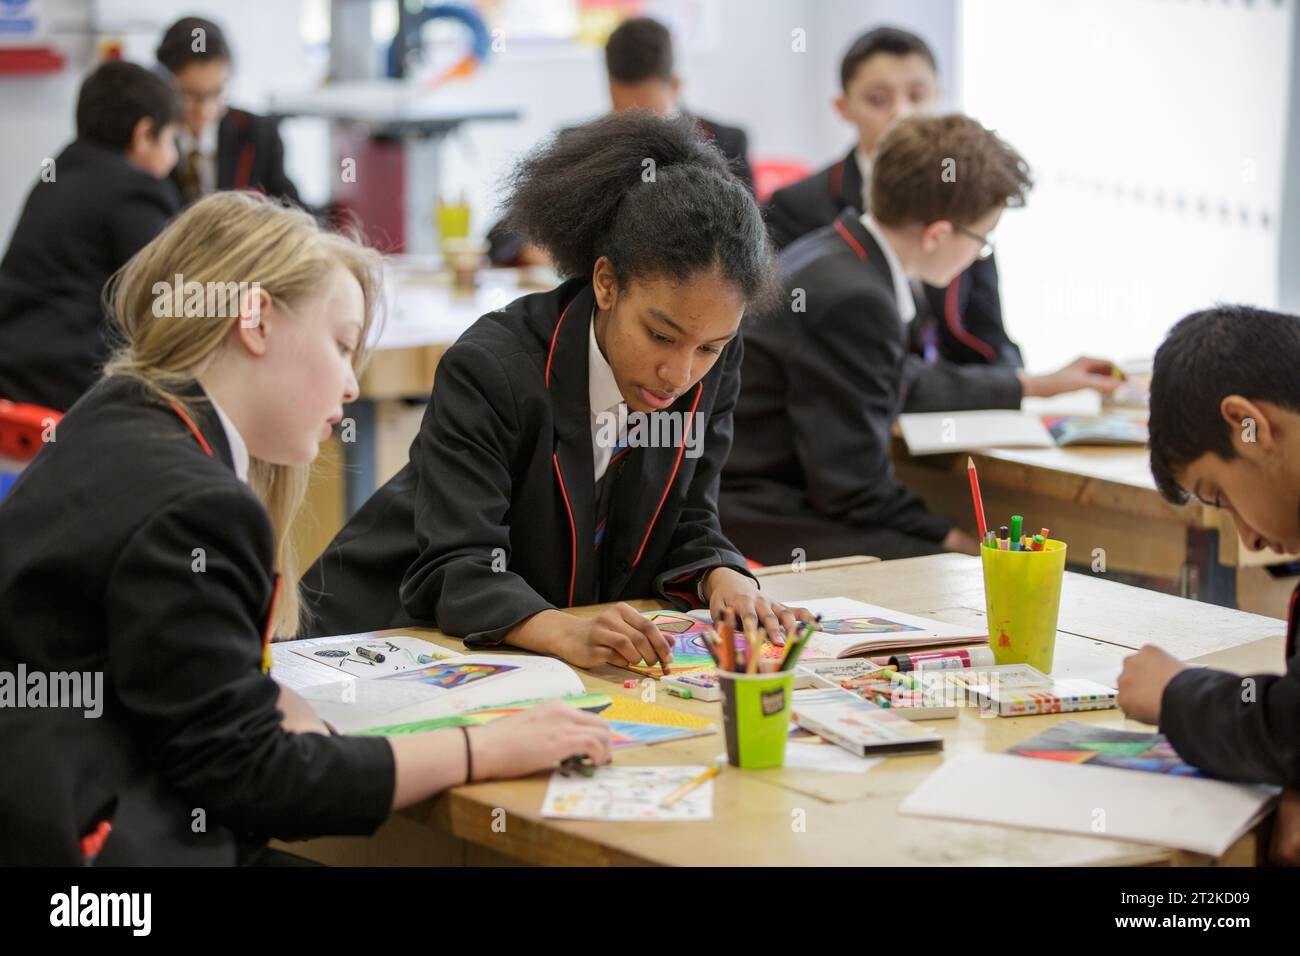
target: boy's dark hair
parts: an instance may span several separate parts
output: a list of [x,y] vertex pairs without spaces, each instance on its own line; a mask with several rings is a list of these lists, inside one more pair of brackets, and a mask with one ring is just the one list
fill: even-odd
[[[156,59],[174,74],[192,62],[222,61],[228,63],[232,60],[230,48],[220,27],[210,20],[192,16],[179,19],[167,29],[156,51]],[[201,48],[195,49],[198,44]]]
[[668,80],[673,76],[674,62],[672,39],[667,28],[658,21],[648,17],[637,17],[626,20],[610,34],[605,49],[606,66],[609,78],[620,83],[635,84],[651,79]]
[[841,88],[846,91],[859,66],[874,55],[885,54],[900,56],[915,54],[922,56],[937,74],[937,66],[932,50],[924,40],[916,34],[898,28],[885,26],[874,29],[858,37],[844,54],[841,63]]
[[750,192],[729,171],[727,160],[713,145],[700,141],[689,118],[664,119],[643,110],[625,110],[565,131],[534,150],[518,164],[509,181],[507,227],[547,251],[562,275],[590,277],[598,257],[607,256],[621,286],[638,277],[663,277],[682,281],[701,271],[715,268],[741,292],[749,306],[765,307],[778,292],[771,249],[760,213]]
[[169,123],[180,122],[181,112],[179,97],[174,85],[148,69],[127,61],[110,61],[100,65],[82,82],[76,108],[76,126],[78,138],[117,150],[125,150],[130,145],[135,127],[141,118],[151,120],[154,138]]
[[1211,453],[1226,461],[1236,457],[1233,430],[1220,413],[1221,400],[1230,394],[1269,402],[1300,413],[1300,318],[1242,305],[1222,305],[1186,316],[1171,329],[1155,356],[1150,398],[1149,441],[1151,470],[1159,491],[1170,503],[1184,504],[1190,496],[1179,484],[1175,475],[1204,454]]
[[898,226],[944,220],[967,227],[998,206],[1022,206],[1032,183],[1027,162],[1009,145],[973,119],[960,114],[926,117],[913,116],[899,122],[882,142],[873,166],[869,202],[872,214],[883,225]]

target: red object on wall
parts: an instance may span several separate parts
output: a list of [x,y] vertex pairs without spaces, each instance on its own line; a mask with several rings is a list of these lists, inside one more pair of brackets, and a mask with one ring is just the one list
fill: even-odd
[[0,47],[0,75],[25,75],[57,72],[63,69],[66,59],[60,52],[47,47]]

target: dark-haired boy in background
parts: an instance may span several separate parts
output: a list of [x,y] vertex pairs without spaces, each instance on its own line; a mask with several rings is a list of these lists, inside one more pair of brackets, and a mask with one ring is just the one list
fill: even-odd
[[[1048,375],[1028,377],[1019,371],[1023,363],[1020,351],[1003,326],[996,260],[990,252],[943,286],[915,282],[916,316],[908,324],[909,348],[915,356],[904,369],[904,412],[947,411],[976,408],[1017,408],[1023,397],[1048,396],[1080,388],[1113,389],[1108,362],[1084,357]],[[843,210],[868,211],[872,167],[878,146],[894,124],[910,116],[933,114],[939,106],[940,90],[935,55],[921,37],[894,27],[879,27],[857,38],[843,56],[840,67],[841,92],[833,102],[840,116],[857,129],[857,141],[845,157],[809,177],[774,193],[765,212],[769,231],[779,250],[813,230],[830,225]]]
[[[644,109],[661,116],[687,115],[701,140],[714,143],[727,159],[731,171],[753,192],[752,171],[747,157],[748,143],[744,130],[689,113],[680,105],[681,81],[676,72],[671,34],[663,24],[649,17],[627,19],[609,35],[605,50],[611,110]],[[489,231],[490,259],[496,265],[518,265],[541,264],[549,261],[548,256],[499,222]]]
[[175,188],[166,178],[177,160],[175,138],[181,110],[175,89],[152,71],[120,60],[103,64],[82,83],[76,110],[77,136],[41,174],[26,201],[0,267],[0,398],[66,411],[95,380],[108,354],[100,294],[108,278],[161,230],[180,205]]

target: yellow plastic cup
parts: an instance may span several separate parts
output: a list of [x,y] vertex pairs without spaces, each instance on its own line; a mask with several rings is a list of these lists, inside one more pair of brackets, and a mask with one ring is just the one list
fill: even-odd
[[981,546],[990,646],[997,664],[1028,664],[1044,673],[1050,673],[1053,661],[1061,591],[1067,551],[1065,542],[1050,539],[1045,542],[1043,551],[1009,551]]
[[436,223],[440,243],[445,243],[449,240],[465,239],[469,236],[470,218],[470,207],[464,203],[438,203],[436,209]]

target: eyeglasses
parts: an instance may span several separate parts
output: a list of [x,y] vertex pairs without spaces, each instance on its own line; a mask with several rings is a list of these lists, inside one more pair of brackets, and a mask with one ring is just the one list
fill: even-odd
[[978,253],[979,260],[985,260],[991,257],[994,253],[995,246],[993,241],[990,236],[978,233],[962,225],[954,224],[954,229],[963,234],[980,242],[981,246]]
[[224,105],[226,94],[225,88],[212,91],[180,91],[181,97],[186,106],[203,107],[209,104],[217,106]]

